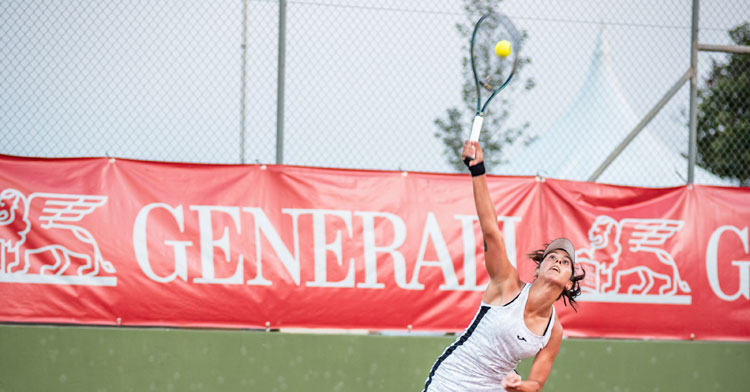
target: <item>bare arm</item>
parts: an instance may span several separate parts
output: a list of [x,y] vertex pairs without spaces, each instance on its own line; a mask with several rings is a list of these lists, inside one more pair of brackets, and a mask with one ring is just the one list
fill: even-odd
[[[473,192],[475,204],[486,249],[485,254],[485,265],[491,281],[485,294],[485,301],[489,302],[498,297],[502,299],[503,294],[515,295],[522,285],[517,271],[508,258],[503,236],[498,226],[497,212],[491,199],[485,175],[472,177]],[[465,141],[462,156],[462,160],[475,152],[475,159],[468,164],[473,166],[483,162],[483,154],[478,142]]]

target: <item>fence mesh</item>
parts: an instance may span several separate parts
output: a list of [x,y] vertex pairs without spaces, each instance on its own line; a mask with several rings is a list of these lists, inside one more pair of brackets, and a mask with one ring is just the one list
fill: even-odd
[[[596,180],[638,186],[674,186],[687,182],[689,134],[689,83],[677,84],[690,68],[692,0],[673,0],[657,2],[505,0],[499,3],[479,0],[324,0],[287,2],[285,23],[281,24],[279,1],[169,1],[101,3],[0,1],[0,154],[49,157],[105,156],[149,160],[212,163],[276,163],[279,112],[283,119],[283,164],[366,169],[455,172],[459,152],[445,146],[435,120],[445,119],[450,108],[456,108],[467,139],[473,114],[463,97],[468,43],[456,26],[470,26],[479,14],[468,13],[465,5],[494,3],[528,35],[521,53],[530,60],[513,81],[520,87],[503,92],[504,127],[522,130],[522,135],[498,149],[492,174],[540,175],[586,181],[628,134],[653,110],[673,86],[677,91]],[[695,183],[735,185],[750,185],[749,55],[701,51],[698,57],[698,145]],[[704,1],[700,4],[699,43],[715,45],[748,45],[750,12],[745,0]],[[284,69],[283,96],[279,100],[278,69]],[[285,48],[280,68],[280,41]]]

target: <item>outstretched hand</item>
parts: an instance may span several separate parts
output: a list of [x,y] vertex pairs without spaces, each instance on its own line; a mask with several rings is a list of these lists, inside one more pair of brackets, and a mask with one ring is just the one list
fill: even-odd
[[[477,141],[466,140],[463,147],[462,156],[462,160],[466,163],[468,162],[468,166],[473,166],[483,162],[483,155],[481,147]],[[473,154],[474,159],[470,159]]]

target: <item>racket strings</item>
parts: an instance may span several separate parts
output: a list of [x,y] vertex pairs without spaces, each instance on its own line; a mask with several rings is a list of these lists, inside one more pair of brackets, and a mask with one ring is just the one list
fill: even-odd
[[[506,16],[493,14],[482,20],[476,31],[474,53],[475,71],[479,77],[477,81],[484,90],[492,92],[503,87],[512,73],[520,43],[518,32]],[[512,52],[508,57],[502,58],[495,54],[494,47],[501,40],[511,41]]]
[[493,79],[491,75],[488,75],[482,83],[482,88],[483,86],[486,90],[491,91],[495,88],[495,83],[496,83]]

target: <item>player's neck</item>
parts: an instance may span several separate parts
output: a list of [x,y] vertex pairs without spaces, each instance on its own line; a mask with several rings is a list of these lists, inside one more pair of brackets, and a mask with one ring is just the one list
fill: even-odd
[[561,292],[560,288],[552,282],[546,282],[536,279],[531,285],[529,289],[528,306],[527,308],[533,315],[541,317],[548,317],[551,307],[558,298]]

